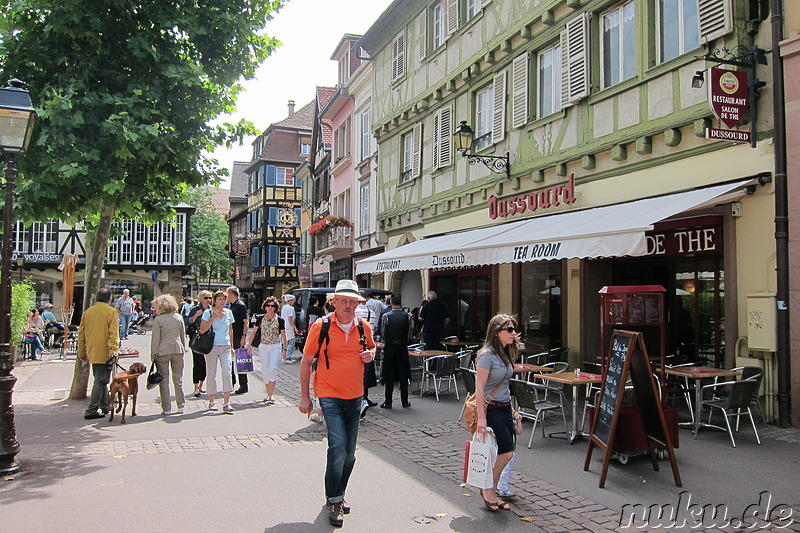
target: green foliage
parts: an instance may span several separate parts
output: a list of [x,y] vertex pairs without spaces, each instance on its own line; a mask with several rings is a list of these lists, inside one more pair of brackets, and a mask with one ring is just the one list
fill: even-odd
[[35,305],[35,291],[29,279],[18,282],[13,282],[11,289],[11,340],[12,344],[16,344],[21,338],[24,332],[24,326],[27,321],[29,312]]
[[229,228],[224,216],[216,212],[211,193],[208,189],[200,188],[193,188],[188,191],[183,201],[197,208],[191,219],[191,227],[188,242],[188,252],[189,260],[195,269],[197,278],[201,280],[213,279],[232,280],[233,259],[229,255],[226,249],[228,242]]
[[115,217],[155,221],[172,215],[170,204],[183,195],[189,187],[218,182],[227,171],[202,154],[218,145],[230,145],[254,130],[248,122],[215,126],[209,124],[218,117],[233,110],[243,79],[252,79],[256,68],[279,43],[262,31],[283,0],[128,1],[122,0],[17,0],[0,3],[0,60],[2,79],[16,77],[26,81],[40,118],[28,156],[19,160],[21,174],[18,184],[20,218],[29,221],[52,217],[74,222],[97,217],[101,200],[116,207]]

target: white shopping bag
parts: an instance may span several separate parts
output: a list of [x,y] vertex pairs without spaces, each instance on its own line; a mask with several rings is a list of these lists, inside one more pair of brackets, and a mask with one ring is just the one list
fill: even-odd
[[473,436],[472,441],[469,441],[469,446],[465,447],[465,483],[480,489],[490,488],[494,486],[493,469],[497,455],[497,446],[495,437],[491,429],[487,428],[486,436],[484,439],[477,431]]

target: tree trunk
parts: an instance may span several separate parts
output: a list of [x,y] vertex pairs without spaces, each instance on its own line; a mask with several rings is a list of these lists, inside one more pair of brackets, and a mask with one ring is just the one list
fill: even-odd
[[[111,230],[111,225],[116,209],[115,205],[107,203],[105,199],[101,199],[100,208],[100,217],[97,227],[88,229],[86,234],[87,262],[84,280],[84,299],[83,308],[84,312],[95,303],[97,292],[99,288],[104,261],[107,251],[107,245]],[[76,358],[69,400],[78,400],[86,398],[90,371],[90,364]]]

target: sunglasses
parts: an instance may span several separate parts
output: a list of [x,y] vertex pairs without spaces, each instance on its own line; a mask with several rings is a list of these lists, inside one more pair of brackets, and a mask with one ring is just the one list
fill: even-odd
[[202,299],[208,300],[212,300],[212,297],[208,296],[206,297],[205,297]]
[[278,305],[272,304],[268,304],[263,307],[267,308],[278,308]]
[[514,333],[517,331],[515,327],[513,326],[508,326],[500,329],[503,331],[506,331],[510,333]]

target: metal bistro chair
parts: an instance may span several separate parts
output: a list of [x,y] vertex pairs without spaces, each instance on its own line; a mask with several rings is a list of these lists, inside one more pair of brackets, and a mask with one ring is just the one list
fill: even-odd
[[450,391],[451,383],[454,386],[457,399],[460,399],[456,379],[456,375],[458,372],[458,359],[452,355],[442,355],[428,358],[424,361],[424,365],[422,386],[420,389],[420,396],[422,396],[425,390],[425,385],[430,377],[433,384],[434,390],[437,402],[439,401],[439,390],[443,381],[447,381],[448,385],[448,394]]
[[544,399],[547,394],[546,387],[541,384],[514,379],[510,379],[510,386],[511,392],[517,403],[518,407],[518,411],[524,419],[532,420],[534,422],[527,448],[531,448],[537,424],[542,422],[542,432],[543,438],[545,437],[544,420],[547,411],[560,409],[566,433],[568,430],[566,416],[563,403],[558,403]]
[[[415,357],[410,357],[411,364],[410,368],[410,372],[411,380],[413,383],[415,373],[419,375],[419,387],[421,387],[422,381],[422,376],[424,368],[422,362],[421,358]],[[424,346],[421,342],[417,344],[412,344],[407,346],[408,351],[418,351],[423,350]]]
[[[763,371],[760,367],[754,366],[745,366],[731,369],[735,371],[741,371],[742,373],[740,380],[752,380],[757,382],[758,386],[754,395],[754,401],[758,407],[762,422],[762,424],[766,425],[766,421],[759,394],[763,377]],[[739,427],[739,418],[737,418],[736,430],[738,431]]]
[[736,446],[729,418],[736,417],[738,426],[739,417],[747,414],[753,428],[757,443],[761,445],[750,407],[754,397],[757,393],[760,383],[757,379],[747,379],[736,381],[731,381],[703,386],[702,390],[704,397],[707,390],[714,393],[727,388],[727,396],[715,399],[712,393],[712,399],[701,401],[701,418],[703,408],[709,408],[709,423],[714,409],[720,410],[724,417],[726,428],[734,448]]
[[[460,367],[459,371],[463,381],[464,381],[466,390],[466,396],[468,397],[475,393],[476,387],[476,370]],[[462,404],[462,408],[457,420],[461,420],[465,412],[466,404]]]
[[[682,397],[688,408],[692,423],[694,423],[694,403],[693,399],[694,391],[694,384],[690,382],[688,377],[684,378],[668,375],[665,376],[666,402],[674,405],[674,400]],[[681,363],[683,364],[666,365],[666,368],[674,368],[690,366],[695,366],[695,363]],[[673,356],[667,356],[668,360]]]

